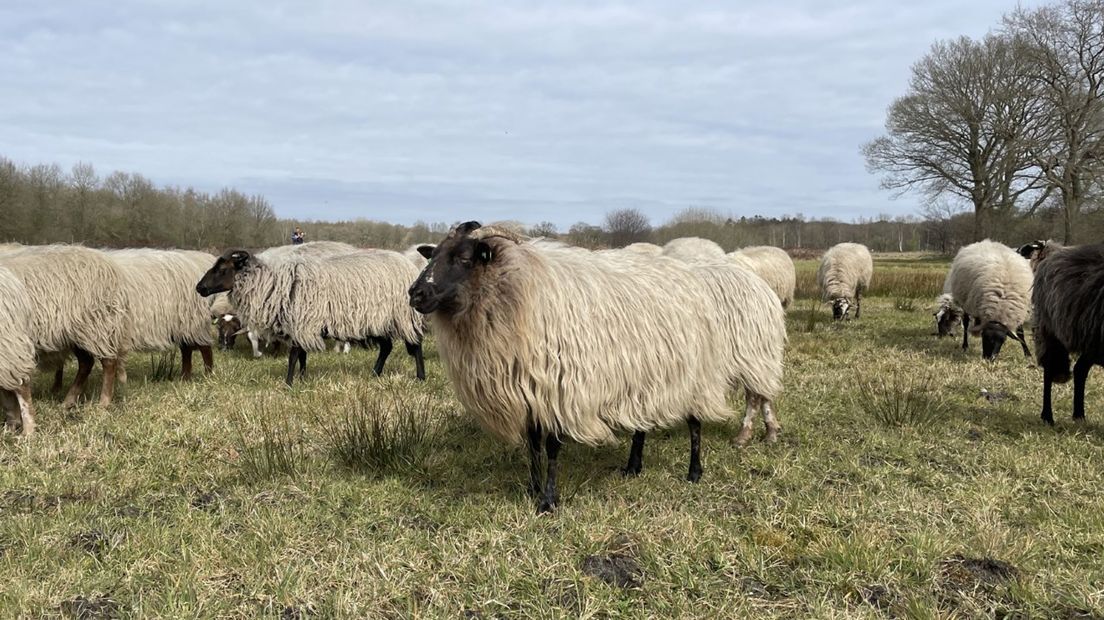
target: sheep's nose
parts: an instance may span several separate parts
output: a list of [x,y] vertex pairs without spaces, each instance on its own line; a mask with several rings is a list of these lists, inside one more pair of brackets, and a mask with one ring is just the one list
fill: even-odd
[[413,287],[408,291],[410,306],[417,306],[425,301],[425,294],[420,290]]

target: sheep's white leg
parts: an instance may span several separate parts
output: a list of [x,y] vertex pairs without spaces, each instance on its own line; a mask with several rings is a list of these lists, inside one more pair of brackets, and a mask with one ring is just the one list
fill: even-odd
[[746,397],[745,416],[743,421],[741,430],[736,439],[737,445],[745,445],[750,439],[753,432],[754,422],[759,411],[760,397],[746,390]]
[[24,436],[33,434],[35,427],[35,423],[33,413],[33,408],[30,383],[28,382],[20,386],[15,392],[18,403],[21,421],[22,433]]
[[248,330],[247,333],[247,337],[251,344],[253,352],[253,357],[258,358],[262,357],[262,354],[259,341],[260,341],[259,335],[252,330]]
[[775,442],[781,429],[774,414],[773,408],[770,400],[763,398],[761,408],[763,417],[767,432],[766,441],[771,443]]

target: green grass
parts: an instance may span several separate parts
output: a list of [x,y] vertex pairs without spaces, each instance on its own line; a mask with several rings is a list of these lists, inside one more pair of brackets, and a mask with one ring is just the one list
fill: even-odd
[[[652,434],[647,444],[643,474],[634,480],[620,477],[628,443],[594,450],[568,443],[561,454],[563,506],[553,516],[538,516],[526,492],[526,455],[487,437],[456,405],[430,340],[426,384],[415,383],[410,359],[397,349],[381,379],[370,375],[374,352],[311,355],[307,381],[284,388],[284,359],[251,360],[246,349],[217,355],[215,374],[190,383],[148,380],[153,367],[136,362],[120,402],[108,410],[90,404],[68,415],[45,395],[39,401],[39,434],[28,440],[0,435],[0,617],[512,617],[772,617],[803,618],[1090,617],[1104,615],[1104,432],[1104,390],[1096,373],[1090,380],[1085,427],[1070,423],[1070,387],[1056,387],[1057,428],[1038,422],[1040,374],[1011,346],[992,365],[980,361],[979,343],[963,354],[957,340],[932,337],[930,298],[921,295],[909,310],[904,291],[869,298],[862,319],[837,325],[818,303],[800,299],[789,312],[786,390],[777,407],[783,430],[779,443],[734,447],[738,422],[703,429],[704,478],[697,486],[684,482],[689,441],[684,427]],[[981,388],[1007,396],[993,404],[978,396]],[[46,395],[50,377],[41,376],[35,393]]]

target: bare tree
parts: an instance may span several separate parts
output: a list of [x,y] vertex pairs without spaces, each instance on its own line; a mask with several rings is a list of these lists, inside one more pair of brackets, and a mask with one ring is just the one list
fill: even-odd
[[529,229],[529,236],[536,237],[557,238],[558,236],[557,227],[553,222],[543,221]]
[[950,195],[961,197],[974,206],[974,238],[981,238],[989,232],[989,216],[1009,213],[1025,195],[1031,195],[1034,203],[1043,199],[1041,175],[1026,149],[1038,103],[1021,68],[1020,46],[1013,45],[1008,38],[992,35],[978,41],[966,37],[934,44],[929,54],[914,65],[908,93],[891,104],[886,119],[886,135],[862,146],[869,170],[884,173],[882,187],[900,192],[919,190],[931,201]]
[[1037,91],[1045,113],[1040,116],[1041,132],[1032,147],[1032,153],[1050,188],[1056,190],[1061,198],[1064,241],[1070,244],[1074,241],[1078,218],[1089,195],[1104,170],[1104,0],[1065,0],[1060,3],[1029,10],[1021,7],[1005,18],[1006,29],[1022,47],[1022,54],[1028,61],[1024,73]]
[[647,216],[635,209],[622,209],[609,212],[605,216],[605,229],[608,234],[611,247],[623,247],[635,242],[646,241],[650,238],[652,228]]

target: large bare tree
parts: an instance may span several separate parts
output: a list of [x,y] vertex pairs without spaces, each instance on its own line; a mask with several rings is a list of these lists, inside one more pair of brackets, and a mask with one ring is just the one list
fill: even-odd
[[1019,8],[1005,18],[1006,31],[1023,47],[1022,53],[1028,60],[1025,71],[1041,101],[1040,131],[1032,152],[1049,185],[1061,197],[1064,240],[1068,243],[1075,241],[1078,220],[1087,199],[1104,171],[1104,0],[1065,0],[1060,3],[1033,9]]
[[1038,102],[1021,67],[1024,59],[1008,37],[990,35],[978,41],[966,37],[935,43],[928,54],[913,66],[908,92],[893,102],[887,111],[886,134],[862,146],[869,170],[883,174],[882,187],[900,192],[919,191],[930,200],[959,197],[973,206],[975,239],[989,235],[992,216],[1010,214],[1024,199],[1031,198],[1032,206],[1043,199],[1041,175],[1026,147],[1034,133]]

